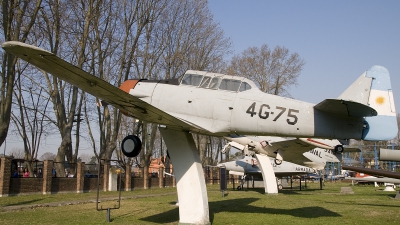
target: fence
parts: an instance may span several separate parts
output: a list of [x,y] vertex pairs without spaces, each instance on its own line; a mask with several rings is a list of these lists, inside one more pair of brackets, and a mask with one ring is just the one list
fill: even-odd
[[[33,163],[21,160],[15,160],[9,157],[2,157],[0,161],[0,197],[12,195],[35,194],[53,194],[67,192],[74,192],[78,193],[96,191],[98,186],[98,178],[101,191],[112,191],[110,177],[114,175],[110,172],[118,166],[116,165],[103,163],[100,167],[100,174],[97,164],[86,164],[82,162],[72,164],[49,161],[42,162],[38,161]],[[171,168],[161,168],[155,173],[148,173],[148,176],[144,176],[144,168],[132,168],[128,167],[120,169],[125,172],[117,174],[117,180],[121,179],[121,187],[117,186],[116,187],[126,191],[142,188],[152,188],[173,187],[177,184]],[[29,171],[36,171],[28,177],[23,177],[22,170],[25,167],[31,167]],[[17,175],[14,174],[14,170],[17,170]],[[215,182],[210,179],[210,184]],[[34,166],[26,166],[30,163]],[[168,171],[166,175],[163,171]],[[38,171],[42,171],[40,175]]]
[[[144,168],[130,168],[132,167],[121,168],[115,165],[105,163],[100,165],[100,171],[97,164],[87,164],[80,162],[75,164],[61,163],[51,161],[37,162],[33,168],[41,169],[43,173],[42,176],[33,176],[26,178],[19,176],[14,178],[12,172],[15,167],[15,163],[12,158],[6,157],[2,157],[0,161],[0,197],[12,195],[31,194],[53,194],[67,192],[73,192],[78,193],[96,191],[99,183],[101,191],[113,191],[110,176],[113,176],[112,171],[116,168],[121,169],[125,173],[118,173],[116,179],[121,179],[121,188],[116,181],[116,189],[122,188],[122,190],[129,191],[135,189],[173,187],[177,184],[171,168],[160,168],[157,173],[148,173],[148,177],[144,176]],[[220,169],[213,167],[204,167],[204,176],[206,184],[220,184]],[[227,186],[235,189],[241,181],[237,175],[229,175],[226,182]],[[246,181],[245,187],[260,187],[256,185],[257,179],[252,178]]]

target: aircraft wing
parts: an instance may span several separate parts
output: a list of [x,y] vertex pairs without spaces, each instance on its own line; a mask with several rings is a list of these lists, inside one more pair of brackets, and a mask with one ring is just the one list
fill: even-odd
[[304,164],[304,162],[309,162],[310,160],[302,154],[315,148],[315,145],[308,143],[296,138],[297,139],[293,139],[275,142],[271,143],[272,146],[267,147],[272,148],[276,151],[280,150],[284,151],[283,155],[283,159],[286,161],[298,164]]
[[396,184],[400,184],[400,179],[388,178],[384,177],[380,178],[351,178],[347,177],[344,179],[348,180],[363,181],[376,182],[391,183]]
[[202,130],[202,128],[185,122],[135,97],[103,80],[90,74],[75,66],[61,59],[52,53],[37,47],[22,43],[20,42],[10,41],[2,44],[3,49],[12,54],[57,77],[81,89],[86,92],[98,97],[117,108],[125,112],[130,116],[142,120],[158,124],[162,124],[182,130],[191,130],[193,131]]

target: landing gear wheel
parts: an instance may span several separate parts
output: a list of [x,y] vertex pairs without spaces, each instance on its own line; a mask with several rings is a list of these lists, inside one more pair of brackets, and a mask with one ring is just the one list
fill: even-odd
[[341,153],[345,150],[344,149],[342,145],[339,145],[335,146],[335,152],[340,153]]
[[280,183],[278,186],[278,190],[282,190],[283,188],[283,187]]
[[237,188],[237,190],[241,190],[242,188],[242,186],[240,184]]
[[282,160],[278,159],[275,159],[274,161],[276,165],[281,165],[282,164]]
[[121,149],[124,155],[128,157],[135,157],[140,153],[142,145],[141,141],[137,136],[133,135],[127,135],[123,140],[121,144]]

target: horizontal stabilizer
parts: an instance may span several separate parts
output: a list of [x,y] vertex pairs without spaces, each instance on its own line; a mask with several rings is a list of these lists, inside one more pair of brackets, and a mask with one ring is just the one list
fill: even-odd
[[357,102],[349,101],[338,99],[327,99],[314,106],[315,109],[325,112],[339,115],[343,116],[358,117],[366,117],[377,116],[377,111],[374,109],[366,105]]

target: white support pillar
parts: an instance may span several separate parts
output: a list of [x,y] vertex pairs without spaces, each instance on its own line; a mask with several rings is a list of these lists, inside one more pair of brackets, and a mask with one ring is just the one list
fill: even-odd
[[258,165],[261,171],[263,178],[265,190],[266,195],[267,194],[278,194],[278,190],[277,183],[274,171],[270,160],[268,156],[257,154],[256,153],[256,157],[258,161]]
[[209,215],[208,199],[206,186],[202,166],[200,162],[200,158],[191,134],[187,132],[172,130],[166,128],[158,127],[161,133],[167,146],[168,152],[171,158],[174,170],[174,175],[176,179],[179,204],[179,224],[210,224]]

